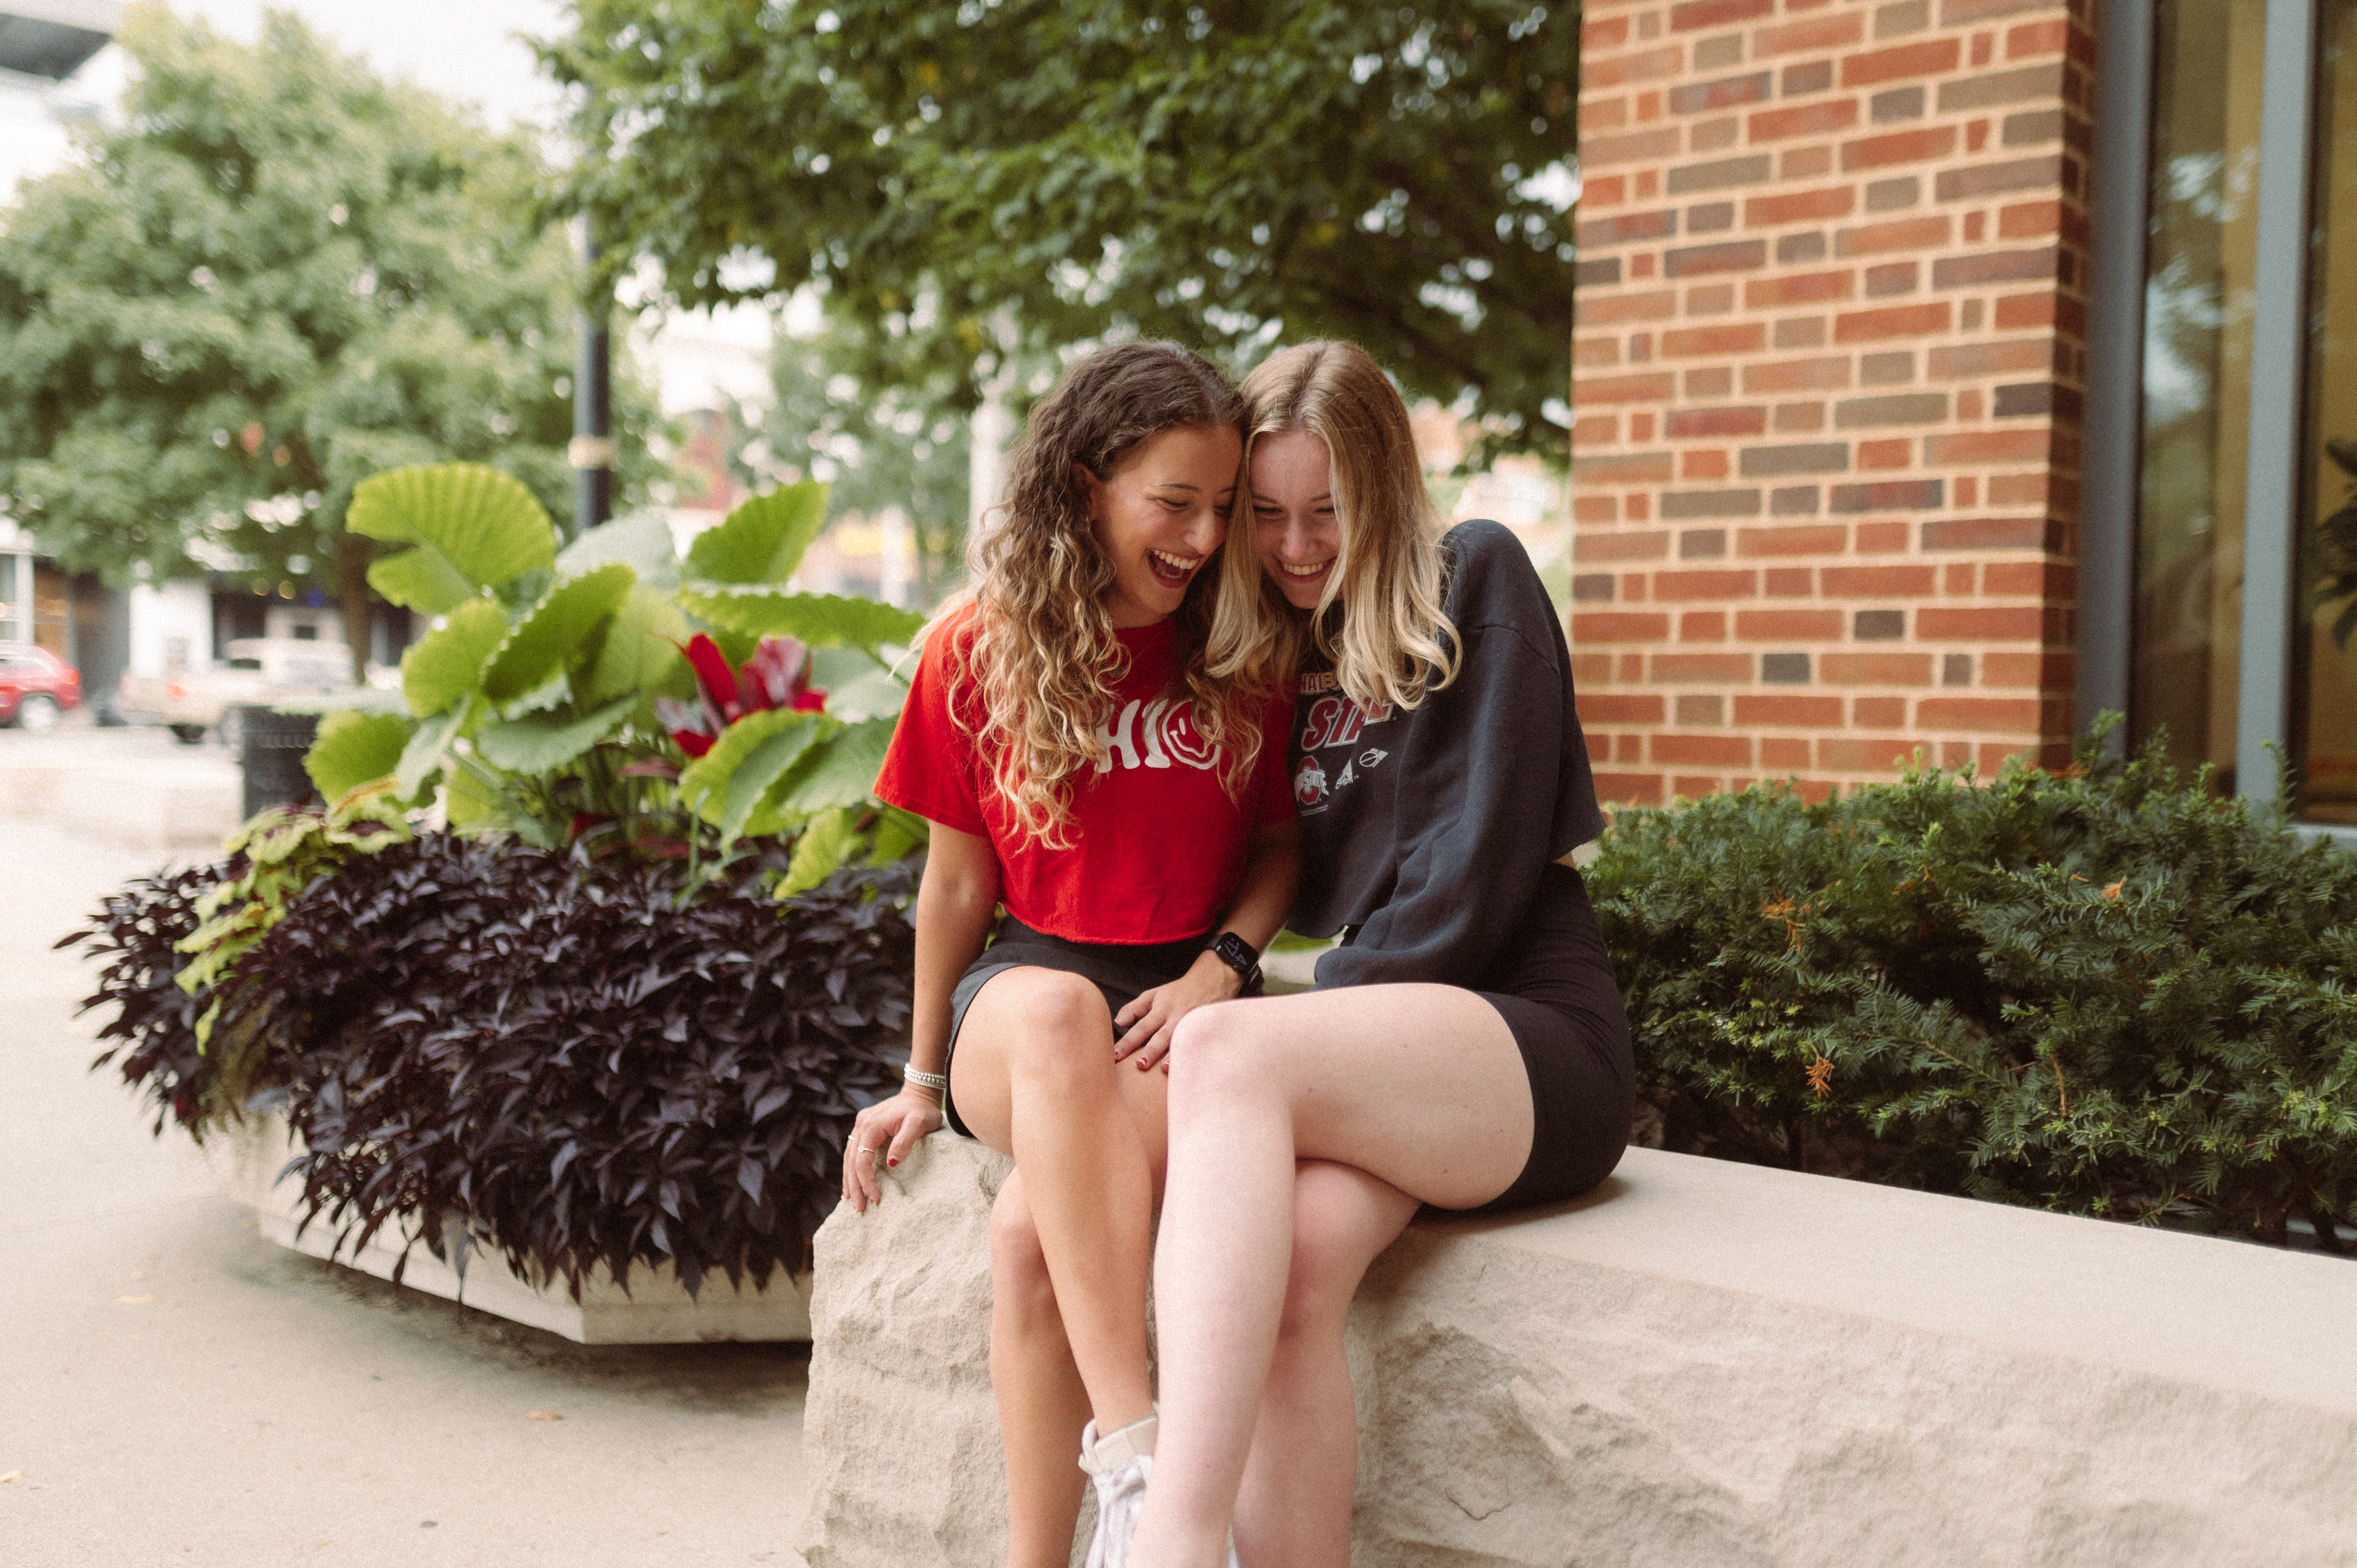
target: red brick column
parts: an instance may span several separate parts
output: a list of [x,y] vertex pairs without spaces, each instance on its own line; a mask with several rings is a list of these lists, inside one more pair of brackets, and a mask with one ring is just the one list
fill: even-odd
[[1601,791],[1611,800],[1652,802],[1794,774],[1812,790],[1887,776],[1917,748],[1942,766],[2066,757],[2072,725],[2072,634],[2092,38],[2085,0],[1587,0],[1581,112],[1583,175],[1575,360],[1573,649],[1582,714]]

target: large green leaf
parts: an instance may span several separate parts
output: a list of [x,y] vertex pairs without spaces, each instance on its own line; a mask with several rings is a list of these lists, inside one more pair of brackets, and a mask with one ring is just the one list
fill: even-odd
[[575,719],[544,713],[487,726],[474,739],[479,755],[493,765],[515,773],[544,774],[573,761],[618,727],[634,705],[635,698],[625,696]]
[[581,686],[584,701],[597,703],[628,693],[656,693],[681,660],[679,646],[690,634],[685,619],[672,598],[641,582],[632,587],[608,631],[596,660]]
[[490,785],[474,768],[452,767],[447,774],[444,799],[447,820],[453,828],[469,828],[495,822],[510,816],[516,808],[500,790]]
[[872,651],[884,645],[908,642],[924,624],[923,616],[872,599],[828,595],[787,593],[772,588],[702,584],[682,592],[681,599],[689,610],[720,628],[752,636],[790,635],[814,648],[852,647]]
[[446,712],[420,724],[404,746],[394,773],[397,786],[404,799],[414,799],[436,772],[442,768],[452,740],[458,735],[473,707],[470,694]]
[[868,799],[879,773],[897,722],[888,717],[848,725],[837,732],[823,750],[814,755],[784,791],[781,803],[793,811],[809,812],[860,803]]
[[476,586],[435,548],[422,547],[371,562],[366,575],[369,585],[390,602],[426,615],[445,615],[479,594]]
[[875,718],[896,719],[906,702],[909,685],[882,666],[874,666],[838,684],[827,685],[826,712],[849,724]]
[[305,768],[324,799],[332,803],[356,787],[395,773],[414,726],[411,720],[396,715],[343,710],[323,718],[314,743],[303,758]]
[[406,566],[395,580],[404,586],[432,584],[444,565],[476,587],[497,586],[532,570],[552,567],[555,559],[555,533],[543,507],[522,482],[482,464],[453,463],[396,468],[372,476],[357,486],[345,520],[351,532],[388,542],[412,543],[442,558],[439,567],[431,562]]
[[414,715],[423,718],[441,712],[476,687],[487,662],[508,635],[508,618],[499,605],[487,599],[476,599],[451,611],[447,622],[404,652],[402,661],[404,693]]
[[760,811],[765,797],[823,734],[836,726],[821,715],[787,710],[770,710],[750,714],[727,727],[709,753],[684,768],[680,782],[682,800],[705,820],[718,826],[725,843],[751,831],[773,830],[783,823],[775,811]]
[[694,538],[687,555],[689,575],[714,583],[738,585],[782,584],[790,577],[824,522],[828,487],[817,481],[806,481],[753,497],[732,510],[722,522]]
[[640,583],[665,588],[675,587],[679,579],[678,555],[668,521],[655,512],[635,512],[584,532],[565,546],[556,559],[556,569],[562,575],[578,575],[602,564],[619,563],[632,567]]
[[779,899],[788,898],[816,886],[845,864],[863,844],[856,827],[859,813],[846,807],[819,813],[796,838],[786,874],[775,890]]
[[511,702],[544,684],[552,675],[586,660],[594,650],[590,640],[604,621],[623,606],[635,579],[628,564],[610,564],[558,585],[516,626],[482,675],[485,691],[494,701]]

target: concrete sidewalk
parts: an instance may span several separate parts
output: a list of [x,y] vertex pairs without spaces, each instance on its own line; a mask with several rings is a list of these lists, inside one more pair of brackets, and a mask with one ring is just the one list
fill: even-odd
[[167,731],[158,727],[102,728],[70,722],[45,735],[0,728],[0,820],[47,823],[79,840],[159,855],[190,851],[210,857],[241,821],[242,775],[234,754],[210,739],[198,746],[182,745]]
[[15,1260],[0,1275],[0,1561],[14,1568],[179,1563],[241,1568],[322,1563],[392,1568],[670,1563],[800,1564],[791,1546],[804,1496],[799,1449],[808,1348],[735,1345],[587,1348],[270,1247],[212,1187],[210,1171],[179,1133],[151,1139],[147,1121],[113,1073],[89,1073],[100,1017],[73,1015],[92,977],[80,955],[48,950],[105,893],[164,858],[0,813],[0,977],[11,1015],[0,1036],[0,1230]]

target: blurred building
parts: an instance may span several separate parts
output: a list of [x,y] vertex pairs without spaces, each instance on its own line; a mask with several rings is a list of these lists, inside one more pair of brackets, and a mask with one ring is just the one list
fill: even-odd
[[[70,84],[86,65],[110,43],[124,7],[114,0],[0,0],[0,140],[11,149],[0,162],[0,198],[5,197],[32,143],[45,149],[63,143],[61,122],[95,112],[94,106],[73,91]],[[129,657],[132,613],[128,599],[91,575],[73,575],[37,553],[32,536],[13,520],[0,512],[0,639],[36,641],[78,666],[93,709],[101,714]]]
[[124,7],[117,0],[6,0],[0,6],[0,70],[23,81],[15,90],[41,91],[70,80],[110,42],[120,23]]

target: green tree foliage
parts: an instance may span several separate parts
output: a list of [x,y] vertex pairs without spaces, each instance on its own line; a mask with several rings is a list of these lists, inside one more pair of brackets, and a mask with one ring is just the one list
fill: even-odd
[[[531,199],[544,171],[528,138],[491,133],[420,89],[381,81],[284,13],[271,13],[250,48],[152,5],[133,10],[121,35],[135,70],[120,118],[85,136],[81,161],[24,188],[16,207],[0,211],[0,490],[48,549],[72,565],[123,575],[143,564],[167,576],[208,564],[320,582],[357,608],[371,548],[344,533],[344,512],[355,485],[382,468],[452,457],[478,458],[511,472],[552,509],[568,511],[576,268],[562,231],[546,224]],[[650,402],[626,377],[617,394],[625,420],[642,420]],[[626,442],[625,489],[650,471],[640,444]]]
[[908,517],[916,540],[918,603],[931,606],[961,575],[968,510],[969,425],[948,411],[956,395],[955,379],[941,376],[912,384],[893,381],[874,386],[860,377],[866,365],[856,334],[831,321],[815,338],[779,335],[772,352],[772,397],[757,425],[733,443],[740,476],[753,485],[795,482],[806,475],[830,484],[836,513],[873,518],[897,505]]
[[566,200],[592,211],[619,257],[652,256],[678,298],[705,305],[820,283],[834,315],[861,329],[882,383],[942,377],[969,407],[999,351],[1036,351],[1127,329],[1202,346],[1243,364],[1277,338],[1335,335],[1361,341],[1415,392],[1451,401],[1468,389],[1505,446],[1545,445],[1548,400],[1564,395],[1572,295],[1570,201],[1578,6],[1501,0],[1373,6],[1328,0],[986,0],[916,6],[897,1],[575,0],[576,32],[544,48],[558,79],[586,88],[574,130],[589,155],[567,178]]

